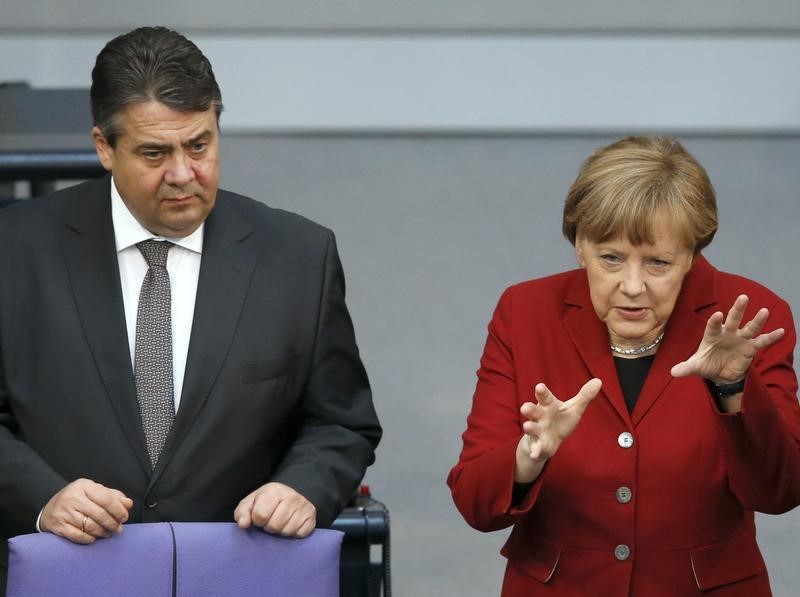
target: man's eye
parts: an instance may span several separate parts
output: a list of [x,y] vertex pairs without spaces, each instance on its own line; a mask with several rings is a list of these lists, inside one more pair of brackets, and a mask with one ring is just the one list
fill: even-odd
[[163,152],[159,151],[146,151],[142,153],[143,157],[148,160],[156,160],[160,159],[163,155]]
[[207,147],[208,144],[205,142],[199,142],[201,143],[196,143],[191,146],[191,151],[194,153],[200,153],[204,151]]

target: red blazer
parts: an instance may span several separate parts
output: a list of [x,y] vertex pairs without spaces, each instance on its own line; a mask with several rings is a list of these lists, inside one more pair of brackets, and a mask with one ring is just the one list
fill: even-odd
[[[792,359],[796,336],[788,304],[764,287],[744,278],[719,272],[700,256],[687,277],[633,413],[628,414],[610,351],[607,330],[592,308],[585,271],[577,270],[513,286],[503,294],[491,322],[461,456],[447,479],[456,505],[469,524],[483,532],[514,526],[502,554],[508,558],[502,596],[685,596],[698,595],[755,597],[771,595],[767,572],[756,542],[753,511],[782,514],[800,503],[800,411]],[[727,311],[742,292],[750,297],[746,321],[762,306],[771,310],[766,330],[785,327],[785,338],[757,355],[747,375],[740,415],[720,414],[700,377],[671,378],[670,367],[692,355],[701,339],[708,317],[717,310]],[[569,399],[593,376],[604,381],[600,395],[590,404],[573,435],[565,441],[521,502],[512,505],[515,448],[522,433],[519,406],[533,399],[534,384],[544,381],[559,399]]]

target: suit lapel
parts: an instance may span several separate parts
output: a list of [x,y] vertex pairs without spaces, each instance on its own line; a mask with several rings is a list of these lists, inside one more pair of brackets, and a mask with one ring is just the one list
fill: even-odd
[[106,391],[125,435],[144,470],[149,473],[150,467],[137,402],[126,327],[110,205],[110,178],[106,177],[84,186],[82,194],[66,215],[63,248],[63,253],[77,309],[87,341]]
[[252,225],[233,207],[226,204],[225,192],[220,190],[216,205],[206,221],[204,233],[204,244],[192,328],[180,405],[171,431],[155,471],[153,483],[180,445],[207,399],[220,372],[235,334],[257,258],[243,241],[252,233]]
[[707,320],[699,314],[699,310],[717,302],[715,283],[715,270],[702,256],[698,256],[692,268],[685,278],[682,289],[665,330],[664,339],[659,347],[649,373],[632,414],[633,424],[637,426],[674,380],[670,373],[671,369],[674,365],[687,359],[693,354],[702,338]]
[[630,425],[630,417],[623,396],[615,366],[609,348],[608,332],[605,325],[598,317],[591,303],[587,277],[585,271],[580,271],[571,281],[565,299],[567,306],[564,323],[571,339],[592,376],[600,379],[603,383],[601,393],[605,395],[612,406],[625,423]]

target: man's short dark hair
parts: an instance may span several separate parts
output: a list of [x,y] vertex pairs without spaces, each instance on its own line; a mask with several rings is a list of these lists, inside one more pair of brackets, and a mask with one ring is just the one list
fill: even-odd
[[164,27],[142,27],[112,39],[98,55],[92,73],[91,106],[94,123],[101,131],[111,146],[115,146],[116,138],[121,132],[117,117],[130,104],[158,101],[175,110],[183,112],[202,112],[214,107],[218,120],[222,109],[221,94],[210,63],[195,44],[179,33]]

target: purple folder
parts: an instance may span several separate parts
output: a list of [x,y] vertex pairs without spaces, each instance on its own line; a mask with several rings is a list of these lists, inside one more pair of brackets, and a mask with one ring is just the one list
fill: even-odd
[[319,528],[306,539],[290,539],[267,534],[259,529],[243,531],[233,524],[172,523],[177,547],[176,586],[178,596],[279,597],[292,596],[315,597],[339,596],[339,559],[343,533]]
[[241,597],[301,595],[305,597],[333,597],[339,595],[339,559],[343,533],[319,528],[306,539],[290,539],[267,534],[258,529],[241,530],[234,523],[149,523],[126,525],[123,533],[112,538],[99,540],[88,546],[78,545],[48,533],[19,536],[9,540],[9,569],[7,597],[221,597]]
[[168,524],[132,524],[126,526],[122,533],[109,539],[101,539],[89,545],[79,545],[47,532],[19,536],[8,539],[9,553],[9,571],[7,585],[7,597],[83,597],[96,596],[133,597],[137,596],[172,597],[173,557],[172,533]]

